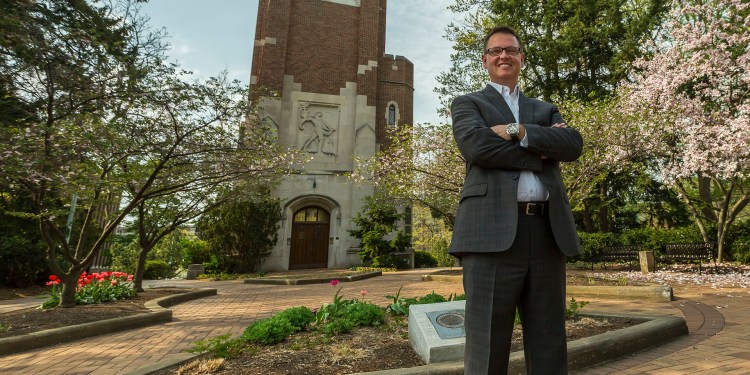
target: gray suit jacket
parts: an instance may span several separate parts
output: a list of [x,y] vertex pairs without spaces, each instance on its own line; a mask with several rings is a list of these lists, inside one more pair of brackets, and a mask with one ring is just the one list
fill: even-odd
[[[495,252],[507,250],[514,241],[518,216],[517,193],[519,176],[522,170],[529,170],[534,172],[549,191],[549,216],[554,237],[561,251],[568,256],[574,256],[580,253],[580,244],[559,167],[559,162],[574,161],[581,155],[583,143],[580,133],[572,128],[551,128],[552,124],[565,122],[555,105],[519,95],[519,122],[525,126],[529,148],[521,148],[518,143],[504,140],[491,130],[490,126],[515,122],[512,112],[501,95],[491,85],[481,91],[457,97],[452,104],[453,133],[458,147],[466,161],[466,174],[455,221],[449,253],[457,255],[467,252]],[[549,158],[543,160],[542,154]]]

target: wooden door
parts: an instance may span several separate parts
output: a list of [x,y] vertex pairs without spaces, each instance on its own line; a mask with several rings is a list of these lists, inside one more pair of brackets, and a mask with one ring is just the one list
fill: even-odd
[[298,211],[294,216],[290,254],[289,269],[326,268],[328,256],[330,225],[328,212],[319,207],[307,207]]

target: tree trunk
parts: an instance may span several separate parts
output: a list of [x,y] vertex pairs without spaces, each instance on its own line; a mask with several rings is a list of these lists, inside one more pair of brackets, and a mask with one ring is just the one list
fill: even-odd
[[612,228],[609,217],[609,212],[608,208],[606,204],[607,199],[607,187],[604,181],[599,184],[599,198],[600,202],[599,211],[599,228],[601,232],[611,232]]
[[62,279],[63,286],[62,288],[60,306],[64,308],[70,308],[75,307],[75,294],[77,287],[77,283],[79,275],[78,271],[72,271],[70,274],[62,275],[61,279]]
[[145,264],[148,252],[152,249],[150,248],[144,248],[142,247],[138,254],[138,258],[134,277],[133,286],[136,292],[143,292],[144,290],[142,286],[143,281],[143,277],[145,270]]
[[713,199],[711,196],[711,179],[707,177],[699,176],[698,179],[698,190],[700,198],[702,203],[700,208],[702,213],[708,222],[717,222],[717,218],[714,210],[713,203]]
[[584,226],[583,231],[587,233],[594,233],[595,231],[594,223],[587,203],[585,200],[583,206],[584,208],[582,212],[583,226]]

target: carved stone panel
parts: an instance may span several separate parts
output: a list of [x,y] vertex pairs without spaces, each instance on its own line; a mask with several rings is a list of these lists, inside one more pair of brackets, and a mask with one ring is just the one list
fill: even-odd
[[299,113],[297,119],[296,147],[301,150],[313,155],[317,157],[324,156],[336,158],[338,156],[339,124],[339,107],[335,105],[326,105],[317,103],[305,102],[299,102]]

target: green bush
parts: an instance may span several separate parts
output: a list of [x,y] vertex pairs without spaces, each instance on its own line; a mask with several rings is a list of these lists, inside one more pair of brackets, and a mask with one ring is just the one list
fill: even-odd
[[618,242],[618,236],[612,233],[591,233],[579,232],[578,234],[581,241],[581,253],[577,258],[577,260],[588,261],[591,259],[592,255],[596,254],[602,249],[607,246],[616,245]]
[[[372,267],[393,267],[402,268],[406,266],[406,262],[392,254],[405,252],[407,248],[411,246],[411,236],[396,228],[398,220],[403,219],[406,215],[398,213],[394,203],[382,197],[370,196],[364,198],[364,208],[352,219],[356,229],[348,230],[349,234],[360,241],[360,250],[357,254],[364,263],[371,262]],[[387,239],[392,233],[396,233],[391,240]]]
[[111,259],[111,268],[123,271],[131,274],[135,274],[137,263],[139,247],[137,241],[131,241],[130,242],[118,241],[113,242],[110,247]]
[[357,302],[347,306],[346,310],[344,313],[345,319],[351,321],[356,326],[377,326],[385,323],[385,311],[378,306],[364,302]]
[[372,263],[371,266],[375,268],[388,268],[403,269],[407,268],[408,264],[407,260],[403,258],[397,256],[393,254],[383,254],[372,259]]
[[725,245],[734,260],[746,264],[750,263],[750,219],[740,222],[733,225],[727,234],[727,239]]
[[259,320],[247,327],[242,336],[246,341],[259,344],[270,345],[284,341],[288,337],[295,332],[295,327],[284,317],[275,316],[271,318]]
[[438,262],[438,267],[451,267],[455,266],[456,258],[448,253],[449,243],[446,239],[441,238],[436,241],[433,248],[431,252]]
[[427,251],[418,251],[420,250],[414,252],[415,262],[415,268],[432,268],[438,266],[438,261],[436,257],[431,253]]
[[643,251],[648,251],[661,252],[667,243],[696,242],[703,242],[703,239],[697,226],[693,225],[691,226],[667,229],[650,227],[636,228],[625,230],[620,237],[620,243],[627,245],[641,245]]
[[438,294],[433,291],[433,292],[417,299],[417,302],[414,304],[425,304],[436,303],[447,302],[447,299],[443,296],[439,294]]
[[336,335],[351,332],[355,325],[351,320],[344,318],[340,318],[327,322],[322,328],[322,332],[328,335]]
[[276,317],[282,318],[288,320],[293,327],[298,331],[304,330],[307,326],[315,320],[315,314],[308,308],[303,306],[286,309],[276,315]]
[[32,236],[24,234],[17,234],[17,227],[12,230],[0,235],[0,284],[11,287],[23,287],[31,285],[42,277],[47,269],[42,243]]
[[143,278],[146,279],[164,279],[172,277],[174,275],[169,264],[165,261],[161,260],[146,260]]
[[221,358],[236,358],[242,353],[244,345],[242,338],[231,338],[231,334],[226,334],[217,337],[195,342],[193,348],[187,351],[194,354],[201,354],[209,352],[215,356]]
[[181,266],[186,269],[191,264],[203,264],[211,262],[211,253],[207,242],[196,238],[183,238],[179,241],[184,253],[184,257],[181,262]]

